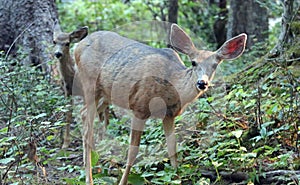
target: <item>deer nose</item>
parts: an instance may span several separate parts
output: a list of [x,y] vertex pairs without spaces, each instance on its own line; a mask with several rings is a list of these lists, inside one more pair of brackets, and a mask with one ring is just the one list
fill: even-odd
[[55,52],[55,57],[58,58],[62,57],[62,53],[60,52]]
[[197,83],[197,88],[201,90],[205,90],[207,88],[208,84],[208,82],[203,80],[199,80]]

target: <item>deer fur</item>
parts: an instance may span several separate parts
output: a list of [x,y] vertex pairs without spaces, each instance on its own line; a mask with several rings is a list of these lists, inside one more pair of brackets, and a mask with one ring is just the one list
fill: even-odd
[[91,152],[93,148],[93,124],[99,100],[103,102],[98,110],[104,111],[109,104],[113,104],[132,112],[130,141],[127,159],[127,164],[119,185],[123,185],[127,184],[128,175],[138,153],[141,136],[147,119],[152,118],[159,118],[163,120],[163,127],[167,143],[167,148],[172,166],[177,167],[175,129],[174,120],[176,116],[180,115],[186,106],[205,92],[208,88],[217,67],[224,58],[228,60],[237,58],[243,53],[247,37],[244,33],[227,41],[220,49],[215,52],[200,50],[196,48],[188,35],[177,24],[172,24],[170,34],[170,44],[177,50],[189,56],[193,66],[189,68],[185,66],[176,52],[171,49],[156,49],[141,43],[121,36],[116,33],[107,31],[99,31],[92,34],[80,41],[75,50],[75,60],[78,67],[78,75],[81,82],[87,111],[82,115],[84,119],[83,143],[84,151],[84,161],[86,173],[86,184],[93,184],[91,165]]

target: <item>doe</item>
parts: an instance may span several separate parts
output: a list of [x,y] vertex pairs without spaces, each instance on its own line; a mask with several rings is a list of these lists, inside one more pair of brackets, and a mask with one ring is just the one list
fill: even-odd
[[86,171],[86,184],[93,184],[91,165],[91,153],[93,146],[93,124],[98,103],[101,98],[102,102],[98,109],[100,112],[105,110],[108,105],[112,104],[131,111],[132,112],[130,142],[127,159],[127,164],[119,185],[123,185],[127,184],[128,176],[138,153],[141,136],[147,119],[151,117],[155,118],[159,118],[163,120],[163,127],[166,139],[168,154],[172,166],[177,167],[175,130],[174,121],[175,117],[182,113],[185,107],[207,90],[214,75],[216,68],[224,59],[229,60],[239,57],[244,51],[247,35],[241,34],[227,41],[215,52],[200,50],[196,48],[188,35],[177,24],[172,24],[170,30],[170,43],[172,47],[188,56],[192,63],[191,67],[187,68],[174,50],[170,49],[156,49],[141,43],[121,36],[116,33],[107,31],[99,31],[92,34],[80,41],[75,50],[75,58],[78,69],[78,75],[81,82],[87,111],[82,114],[84,122],[83,139],[85,171]]

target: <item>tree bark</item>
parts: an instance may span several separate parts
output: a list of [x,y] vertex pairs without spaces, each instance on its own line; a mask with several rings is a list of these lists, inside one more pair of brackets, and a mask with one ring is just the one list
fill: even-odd
[[18,49],[22,49],[22,54],[25,54],[26,58],[22,59],[22,63],[29,65],[41,65],[44,71],[48,71],[48,67],[47,63],[50,59],[49,47],[49,43],[52,43],[52,37],[53,21],[58,18],[58,14],[56,9],[56,5],[54,0],[47,1],[41,0],[20,0],[16,1],[6,0],[2,0],[0,4],[0,24],[1,28],[0,39],[0,50],[4,50],[5,54],[13,57],[17,55]]
[[268,29],[268,17],[267,8],[263,7],[255,0],[242,0],[244,1],[236,0],[230,0],[230,8],[228,25],[227,36],[228,39],[233,37],[241,33],[248,33],[248,40],[247,45],[249,49],[257,42],[265,42],[267,38],[268,34],[267,35]]
[[220,0],[218,3],[218,8],[219,6],[220,10],[218,13],[216,21],[214,23],[213,28],[215,37],[217,44],[217,48],[220,48],[226,40],[227,39],[226,36],[227,30],[226,26],[228,21],[228,11],[226,7],[227,3],[227,0]]
[[[288,45],[292,45],[295,40],[295,38],[300,36],[299,32],[299,28],[295,27],[293,27],[293,24],[298,25],[300,24],[300,8],[299,4],[294,4],[294,0],[282,0],[283,6],[283,10],[281,26],[281,31],[276,45],[270,52],[271,56],[274,57],[284,54],[285,50]],[[294,11],[294,7],[295,7],[298,6],[295,12]]]
[[177,23],[178,15],[178,0],[169,0],[168,18],[168,21],[171,23]]

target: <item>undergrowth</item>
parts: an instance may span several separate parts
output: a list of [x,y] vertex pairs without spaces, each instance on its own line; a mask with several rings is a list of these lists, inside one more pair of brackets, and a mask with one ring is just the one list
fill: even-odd
[[[245,183],[259,182],[266,172],[279,169],[295,171],[299,170],[299,149],[300,99],[299,94],[300,88],[299,65],[279,59],[271,59],[266,57],[260,59],[228,78],[223,86],[216,86],[190,106],[183,114],[176,119],[176,129],[178,145],[178,153],[179,167],[175,169],[171,167],[167,154],[166,147],[161,121],[157,120],[148,121],[141,143],[140,151],[137,161],[130,174],[129,180],[131,184],[222,184],[229,180],[225,178],[227,173],[241,173],[246,174]],[[80,124],[72,130],[73,140],[76,135],[72,150],[60,150],[61,142],[60,133],[64,123],[64,112],[68,110],[67,101],[62,95],[62,91],[58,85],[52,82],[40,71],[33,67],[19,65],[22,58],[6,60],[2,55],[0,61],[0,75],[1,79],[0,100],[0,113],[1,117],[0,134],[0,146],[1,184],[37,184],[41,182],[48,184],[63,181],[67,184],[84,184],[84,173],[82,165],[82,149],[80,138]],[[118,114],[117,118],[111,118],[105,139],[97,142],[96,149],[92,155],[92,160],[95,184],[115,184],[120,178],[125,164],[129,140],[129,117]],[[80,120],[79,114],[75,111],[74,120]],[[114,111],[119,112],[118,108],[113,107]],[[78,105],[75,109],[79,108],[83,105]],[[291,185],[293,180],[288,181]]]
[[[43,174],[44,166],[50,158],[48,154],[53,153],[60,144],[60,132],[61,128],[64,124],[63,117],[64,113],[68,108],[65,100],[58,86],[54,84],[36,67],[27,66],[21,65],[24,55],[20,52],[20,57],[12,59],[7,59],[1,53],[0,60],[0,125],[0,164],[1,168],[0,175],[0,184],[16,184],[32,182],[32,178],[36,175],[32,173],[36,168],[40,169],[40,173]],[[48,149],[49,145],[51,145],[51,149]]]

